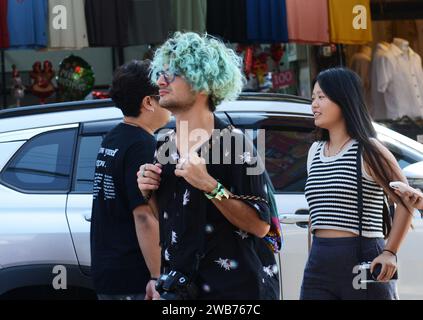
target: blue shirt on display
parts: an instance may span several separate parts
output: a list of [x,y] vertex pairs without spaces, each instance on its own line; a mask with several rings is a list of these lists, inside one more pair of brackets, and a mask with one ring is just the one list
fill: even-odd
[[18,48],[38,48],[47,46],[48,38],[47,32],[48,14],[48,4],[47,0],[8,0],[8,25],[10,41],[10,47],[15,49]]
[[247,0],[247,19],[248,23],[247,26],[248,40],[257,43],[288,43],[287,17],[285,0]]

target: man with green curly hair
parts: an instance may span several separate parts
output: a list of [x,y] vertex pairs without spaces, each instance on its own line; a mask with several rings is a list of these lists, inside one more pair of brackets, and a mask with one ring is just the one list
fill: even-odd
[[[239,152],[236,142],[240,142],[242,148],[249,143],[241,131],[237,130],[214,114],[216,106],[226,100],[235,100],[241,92],[244,80],[241,70],[242,61],[234,52],[217,39],[194,33],[177,33],[156,51],[152,66],[151,79],[159,85],[160,105],[172,112],[176,120],[176,129],[159,140],[155,164],[142,165],[138,174],[138,186],[145,197],[151,197],[149,203],[159,216],[160,242],[162,250],[162,276],[155,285],[163,299],[277,299],[279,295],[278,270],[273,253],[264,240],[270,229],[270,206],[264,171],[254,175],[246,174],[252,165],[255,151],[251,147],[249,152]],[[247,200],[241,200],[234,195],[248,195]],[[226,134],[230,134],[229,145],[224,143]],[[215,151],[219,154],[216,162]]]

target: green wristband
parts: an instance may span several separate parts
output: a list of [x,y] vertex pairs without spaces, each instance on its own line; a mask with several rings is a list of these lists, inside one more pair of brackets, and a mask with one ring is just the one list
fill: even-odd
[[205,192],[205,195],[209,200],[216,199],[220,201],[224,198],[229,199],[229,195],[223,186],[219,181],[217,186],[212,192],[208,193]]

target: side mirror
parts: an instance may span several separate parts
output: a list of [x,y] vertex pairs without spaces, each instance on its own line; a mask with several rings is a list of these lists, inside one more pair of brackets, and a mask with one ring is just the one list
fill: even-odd
[[408,181],[410,185],[414,188],[418,188],[422,190],[423,190],[423,161],[409,165],[402,170]]

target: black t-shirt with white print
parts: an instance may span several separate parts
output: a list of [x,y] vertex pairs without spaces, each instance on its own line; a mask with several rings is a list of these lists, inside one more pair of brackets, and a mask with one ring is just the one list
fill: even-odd
[[96,292],[100,294],[133,294],[144,293],[150,275],[137,240],[133,211],[137,207],[146,203],[138,188],[136,174],[142,164],[152,162],[154,155],[156,144],[154,137],[141,128],[121,123],[109,132],[104,139],[100,148],[96,163],[94,182],[91,230],[91,245],[92,273]]
[[[279,295],[278,271],[273,252],[269,249],[264,240],[237,228],[229,222],[211,201],[207,199],[203,192],[193,187],[183,179],[174,175],[175,165],[179,156],[174,141],[175,133],[166,136],[163,140],[158,142],[157,160],[164,159],[174,159],[173,163],[168,163],[164,165],[161,177],[161,184],[157,194],[160,211],[160,234],[162,250],[162,272],[178,271],[192,278],[199,289],[199,299],[278,299]],[[212,136],[209,142],[201,148],[210,152],[201,154],[208,159],[207,172],[235,195],[251,195],[267,199],[267,190],[263,173],[256,175],[246,175],[253,155],[247,152],[237,154],[233,138],[228,149],[221,136]],[[246,203],[255,209],[260,219],[270,223],[269,205],[261,201],[246,201]],[[215,129],[223,130],[229,126],[215,116]],[[219,162],[224,163],[224,157],[229,164],[215,164],[213,148],[220,149]],[[234,129],[233,134],[241,138],[241,143],[246,143],[244,133]]]

